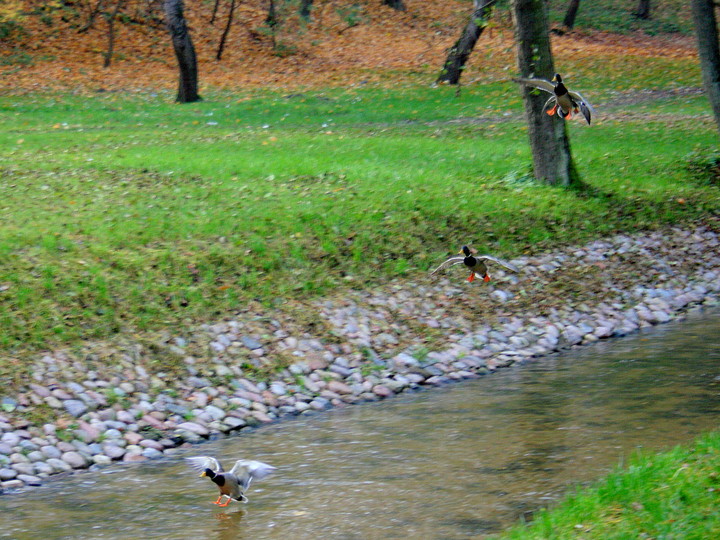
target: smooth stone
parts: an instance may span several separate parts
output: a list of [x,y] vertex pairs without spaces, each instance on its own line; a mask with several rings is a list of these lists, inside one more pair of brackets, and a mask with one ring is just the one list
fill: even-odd
[[31,463],[15,463],[11,465],[11,468],[15,470],[20,474],[31,475],[35,473],[35,466]]
[[93,456],[93,461],[96,465],[105,466],[103,465],[108,465],[112,463],[112,459],[109,456],[101,454],[98,454]]
[[63,400],[63,405],[66,411],[71,415],[75,417],[80,417],[88,411],[88,407],[83,401],[71,399]]
[[14,479],[18,474],[16,470],[11,468],[3,467],[4,468],[0,468],[0,481],[5,481]]
[[0,439],[0,443],[1,442],[11,447],[18,445],[21,439],[18,435],[12,432],[8,432],[4,433]]
[[89,465],[87,460],[81,453],[73,451],[63,453],[63,454],[61,459],[70,466],[74,469],[86,468]]
[[202,436],[206,436],[209,434],[209,430],[205,427],[197,423],[193,422],[185,422],[178,424],[177,429],[188,431],[195,434]]
[[72,470],[72,467],[67,463],[61,459],[50,458],[45,462],[49,465],[58,473],[70,471]]
[[19,474],[17,479],[21,481],[27,485],[34,486],[39,486],[43,484],[40,478],[31,474]]
[[111,459],[116,460],[122,458],[126,452],[125,448],[112,444],[103,445],[103,453]]

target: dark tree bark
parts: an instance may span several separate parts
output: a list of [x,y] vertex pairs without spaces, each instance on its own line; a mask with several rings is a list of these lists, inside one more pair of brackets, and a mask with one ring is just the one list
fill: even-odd
[[719,131],[720,129],[720,48],[718,44],[718,37],[717,22],[714,9],[715,5],[714,0],[692,0],[692,10],[697,39],[704,88],[710,102]]
[[278,22],[277,9],[276,11],[275,0],[270,0],[268,9],[268,13],[264,23],[270,28],[273,29],[277,26]]
[[115,32],[114,22],[123,3],[123,0],[117,0],[115,7],[112,13],[106,14],[108,25],[108,46],[104,58],[103,67],[105,68],[110,67],[114,50]]
[[300,3],[299,13],[305,20],[309,20],[310,18],[311,11],[313,0],[301,0]]
[[215,0],[211,16],[209,23],[212,25],[214,24],[218,9],[219,3],[220,0]]
[[574,26],[577,13],[579,8],[580,0],[571,0],[563,20],[563,26],[569,30],[571,30]]
[[406,11],[406,8],[404,4],[403,0],[382,0],[382,4],[392,8],[399,11]]
[[637,18],[641,19],[646,20],[650,19],[650,0],[639,0],[637,8],[633,15]]
[[201,99],[198,93],[198,75],[196,54],[183,12],[183,0],[164,0],[164,8],[167,27],[170,33],[179,69],[179,79],[178,92],[176,100],[181,103],[195,102]]
[[227,23],[221,37],[216,56],[217,61],[221,60],[222,54],[224,50],[226,39],[233,21],[235,6],[235,0],[231,0],[230,8],[228,16]]
[[492,6],[496,0],[474,0],[474,10],[469,22],[465,27],[461,35],[449,52],[448,56],[436,82],[450,84],[458,84],[466,63],[477,42],[483,31],[492,12]]
[[[548,98],[547,94],[539,95],[537,91],[524,87],[523,93],[528,132],[532,151],[534,176],[547,184],[568,186],[579,185],[580,180],[572,158],[565,121],[555,115],[549,116],[544,111],[544,106]],[[551,52],[545,0],[512,0],[512,13],[517,44],[518,69],[522,77],[551,79],[554,73],[553,57]]]
[[97,0],[95,7],[91,9],[86,22],[79,30],[78,28],[78,33],[83,33],[87,31],[92,27],[97,16],[101,12],[103,5],[103,0]]

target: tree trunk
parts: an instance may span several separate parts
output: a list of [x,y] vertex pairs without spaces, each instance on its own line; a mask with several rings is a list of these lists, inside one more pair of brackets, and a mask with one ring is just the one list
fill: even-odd
[[720,48],[718,44],[718,36],[717,23],[714,9],[715,5],[713,0],[692,0],[692,10],[697,39],[704,88],[710,102],[719,131],[720,129]]
[[[580,180],[572,158],[565,121],[555,115],[549,116],[543,110],[549,95],[524,87],[523,93],[528,132],[532,151],[534,176],[547,184],[568,186],[580,184]],[[545,0],[512,0],[512,13],[517,44],[518,67],[521,76],[551,79],[554,73],[553,61],[550,44]]]
[[382,0],[382,4],[392,8],[399,11],[406,11],[406,8],[404,4],[403,0]]
[[574,27],[575,21],[579,6],[581,0],[571,0],[564,18],[563,22],[563,26],[569,30],[570,30]]
[[650,0],[638,0],[638,6],[636,11],[633,15],[637,18],[641,19],[646,20],[650,19]]
[[179,68],[179,83],[176,101],[182,103],[195,102],[201,99],[198,93],[198,80],[197,61],[195,51],[183,12],[183,0],[164,0],[164,8],[167,27],[170,33]]
[[108,23],[108,47],[104,57],[103,67],[105,68],[110,67],[114,50],[115,32],[114,24],[115,20],[123,2],[123,0],[117,0],[115,7],[112,13],[106,15]]
[[227,23],[221,37],[216,56],[217,61],[221,60],[222,55],[225,45],[226,39],[233,21],[234,12],[235,8],[235,0],[231,0]]
[[310,18],[311,11],[313,0],[301,0],[300,3],[299,13],[305,20],[309,20]]
[[470,20],[464,29],[460,37],[450,50],[442,70],[436,82],[450,84],[458,84],[466,63],[479,38],[483,31],[492,12],[492,6],[496,0],[475,0],[474,5],[474,10]]

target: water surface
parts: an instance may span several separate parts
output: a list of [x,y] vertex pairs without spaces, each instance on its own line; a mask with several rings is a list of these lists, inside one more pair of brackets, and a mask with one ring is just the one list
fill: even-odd
[[[483,537],[552,502],[570,488],[596,479],[640,447],[655,450],[690,441],[697,434],[718,427],[720,416],[720,313],[715,312],[659,327],[643,333],[513,367],[484,378],[283,422],[234,437],[194,447],[170,459],[83,473],[22,493],[0,496],[0,538],[29,539],[179,539],[198,538],[221,539],[458,539]],[[213,506],[218,491],[208,479],[198,478],[183,465],[182,456],[211,454],[231,465],[234,458],[260,459],[278,467],[276,474],[250,488],[248,505],[233,503],[226,509]]]

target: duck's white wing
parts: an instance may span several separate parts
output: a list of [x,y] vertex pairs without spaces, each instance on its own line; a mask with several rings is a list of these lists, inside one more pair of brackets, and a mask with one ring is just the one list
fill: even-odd
[[514,82],[545,91],[549,93],[554,93],[554,89],[555,87],[553,83],[549,81],[541,79],[527,78],[512,78]]
[[513,264],[498,258],[488,255],[481,255],[475,257],[478,259],[485,260],[493,262],[498,264],[506,268],[515,272],[519,272],[519,269]]
[[265,463],[253,460],[238,460],[230,471],[230,473],[236,476],[244,490],[248,488],[253,479],[261,480],[276,470],[276,467],[269,465]]
[[581,94],[573,91],[569,91],[570,97],[578,103],[581,112],[589,125],[591,122],[592,113],[594,113],[594,110],[590,104],[583,98]]
[[185,458],[191,467],[199,471],[203,471],[206,469],[210,469],[216,472],[223,472],[223,469],[221,465],[218,460],[213,457],[207,456],[198,456],[196,457],[191,457]]
[[463,263],[465,256],[454,256],[449,258],[434,270],[431,273],[432,276],[443,270],[452,266]]

